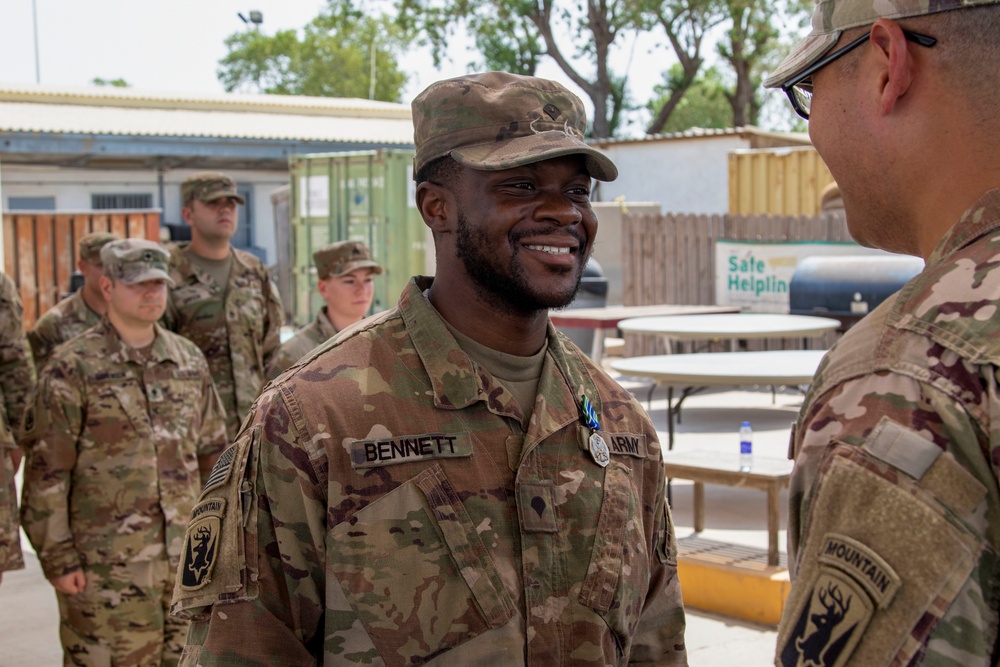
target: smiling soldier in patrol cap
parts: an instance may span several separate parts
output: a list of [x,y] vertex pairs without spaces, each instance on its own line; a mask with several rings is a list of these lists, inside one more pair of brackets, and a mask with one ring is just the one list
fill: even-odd
[[850,233],[860,244],[924,258],[926,269],[847,333],[826,356],[814,380],[791,438],[796,464],[792,475],[788,535],[792,586],[780,626],[776,663],[785,666],[1000,665],[1000,577],[997,566],[1000,548],[1000,424],[1000,172],[1000,0],[821,0],[815,7],[812,31],[768,79],[767,86],[784,89],[798,114],[809,120],[810,137],[839,185]]
[[381,266],[371,259],[370,251],[365,244],[357,241],[346,240],[333,243],[315,252],[313,256],[317,274],[317,288],[325,304],[318,313],[314,321],[282,345],[272,359],[267,370],[267,379],[274,379],[313,349],[347,327],[361,320],[371,307],[374,295],[374,275],[383,273]]
[[583,141],[586,119],[582,102],[561,85],[543,79],[493,72],[436,82],[414,100],[416,204],[435,241],[437,276],[413,278],[394,309],[368,319],[315,350],[264,392],[233,447],[219,461],[190,526],[173,610],[194,617],[184,665],[258,664],[597,665],[685,665],[684,616],[676,566],[676,541],[665,497],[665,479],[657,433],[637,402],[549,323],[548,310],[572,301],[595,240],[597,220],[590,203],[592,179],[613,180],[618,172],[609,158]]
[[186,622],[169,617],[167,611],[184,531],[203,479],[226,444],[223,413],[204,357],[193,343],[156,325],[165,308],[169,281],[167,252],[151,241],[129,239],[110,242],[101,249],[103,275],[99,281],[108,312],[97,326],[58,347],[42,371],[26,444],[22,524],[38,555],[44,573],[57,591],[61,619],[60,634],[66,664],[159,666],[177,664],[186,631]]

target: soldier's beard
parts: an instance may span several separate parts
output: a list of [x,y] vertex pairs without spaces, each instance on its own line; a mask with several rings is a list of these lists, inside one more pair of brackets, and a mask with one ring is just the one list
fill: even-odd
[[[580,262],[576,270],[575,280],[569,288],[553,292],[547,292],[535,288],[530,282],[518,257],[517,245],[513,244],[513,254],[507,266],[498,265],[497,254],[490,251],[491,239],[480,229],[470,225],[464,213],[459,211],[456,239],[457,258],[462,262],[466,272],[475,282],[476,292],[483,300],[502,312],[518,315],[529,316],[542,310],[564,307],[573,301],[580,286],[583,274],[584,262]],[[585,247],[585,242],[580,239],[580,248]]]

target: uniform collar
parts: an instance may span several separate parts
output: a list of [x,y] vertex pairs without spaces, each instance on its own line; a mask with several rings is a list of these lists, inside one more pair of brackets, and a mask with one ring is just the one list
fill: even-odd
[[155,336],[150,352],[147,356],[140,355],[136,349],[124,343],[117,331],[105,315],[97,327],[103,334],[110,361],[117,363],[135,363],[143,366],[148,363],[157,364],[167,361],[176,360],[176,349],[158,324],[154,324]]
[[[418,276],[410,282],[400,297],[399,310],[416,351],[428,373],[433,389],[435,406],[442,409],[462,409],[480,400],[486,401],[490,411],[518,417],[520,409],[512,395],[476,364],[463,352],[438,313],[422,293],[431,286],[432,278]],[[545,433],[557,429],[581,416],[580,400],[587,395],[599,415],[601,410],[600,398],[588,364],[582,359],[582,353],[548,322],[547,353],[537,392],[545,396],[547,404],[542,414],[534,409],[531,419],[533,425],[537,420]]]
[[323,306],[318,313],[316,318],[315,325],[324,340],[328,339],[337,333],[339,331],[329,318],[327,310],[327,306]]
[[958,222],[949,229],[939,242],[925,264],[929,267],[944,261],[950,254],[967,246],[988,233],[1000,228],[1000,187],[987,192],[971,207],[962,215]]
[[[180,242],[173,245],[171,252],[171,266],[174,273],[173,277],[177,283],[187,283],[198,282],[206,284],[212,284],[206,279],[193,267],[187,255],[186,249],[190,246],[190,242]],[[231,247],[230,251],[233,262],[233,268],[230,273],[230,282],[239,275],[250,272],[254,269],[240,251]]]

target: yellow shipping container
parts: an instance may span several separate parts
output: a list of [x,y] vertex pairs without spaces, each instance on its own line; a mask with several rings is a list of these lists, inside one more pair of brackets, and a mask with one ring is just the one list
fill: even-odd
[[756,215],[762,214],[781,215],[815,215],[821,212],[821,194],[824,188],[834,180],[815,148],[811,147],[738,150],[729,153],[729,212],[733,214]]

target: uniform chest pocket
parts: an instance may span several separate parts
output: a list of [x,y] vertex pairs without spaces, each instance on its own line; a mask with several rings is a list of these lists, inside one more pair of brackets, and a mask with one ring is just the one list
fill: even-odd
[[240,278],[234,284],[227,299],[227,318],[231,321],[237,321],[241,323],[243,329],[261,334],[264,329],[265,307],[265,298],[258,283]]
[[180,433],[195,428],[202,397],[201,395],[202,381],[200,377],[175,377],[157,381],[150,381],[145,388],[150,413],[172,433]]
[[515,615],[514,605],[502,583],[495,566],[462,502],[439,465],[434,465],[332,529],[327,538],[328,567],[341,586],[348,601],[365,628],[386,665],[417,664],[491,629],[503,626]]
[[633,482],[630,468],[614,460],[605,469],[604,494],[588,571],[579,596],[581,604],[594,609],[602,616],[615,636],[622,651],[626,653],[642,612],[648,590],[650,573],[649,553],[646,544],[641,498]]

